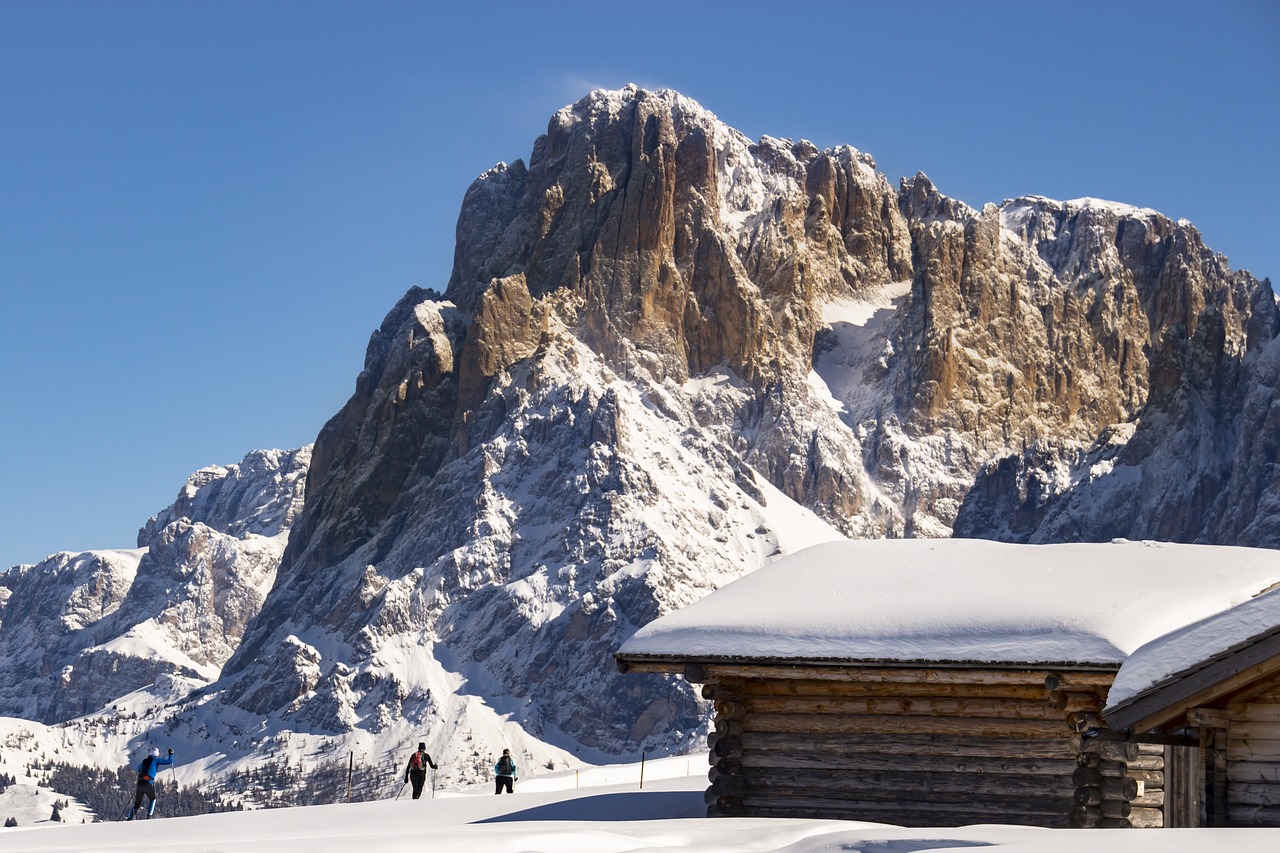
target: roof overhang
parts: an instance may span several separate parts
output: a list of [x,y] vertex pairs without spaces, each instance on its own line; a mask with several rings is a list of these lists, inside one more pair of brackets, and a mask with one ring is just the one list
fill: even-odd
[[725,656],[679,656],[614,653],[615,661],[620,672],[651,672],[681,674],[694,681],[699,680],[691,675],[704,675],[710,668],[725,671],[762,669],[781,677],[804,678],[809,671],[818,674],[843,670],[969,670],[1027,672],[1082,672],[1114,674],[1121,667],[1119,663],[1099,662],[1043,661],[930,660],[765,657]]
[[1219,706],[1248,693],[1251,688],[1280,680],[1280,626],[1270,630],[1174,674],[1145,690],[1104,710],[1103,715],[1110,727],[1141,732],[1176,729],[1199,725],[1187,715],[1195,708]]

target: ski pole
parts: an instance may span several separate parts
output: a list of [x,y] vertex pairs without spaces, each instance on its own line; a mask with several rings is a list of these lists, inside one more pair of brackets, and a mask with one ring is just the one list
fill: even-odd
[[436,768],[433,767],[431,772],[432,778],[432,799],[434,799],[436,788]]
[[175,815],[180,816],[178,813],[179,801],[179,794],[178,796],[179,787],[176,778],[176,768],[172,762],[173,751],[171,748],[168,753],[171,760],[170,766],[171,772],[171,779],[174,783]]
[[405,787],[408,784],[407,781],[402,784],[401,790],[400,788],[394,800],[398,800],[403,791]]

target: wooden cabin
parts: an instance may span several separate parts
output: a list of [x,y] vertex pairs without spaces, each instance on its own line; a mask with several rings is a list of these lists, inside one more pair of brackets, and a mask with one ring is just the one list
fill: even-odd
[[[700,686],[713,709],[707,814],[855,819],[918,827],[994,823],[1048,826],[1162,826],[1166,742],[1136,743],[1107,732],[1101,710],[1128,651],[1182,623],[1246,599],[1263,586],[1280,580],[1280,553],[1221,548],[1215,557],[1231,569],[1206,579],[1196,546],[1141,543],[1035,546],[959,540],[878,540],[830,543],[795,553],[639,630],[615,655],[621,670],[675,673]],[[1166,583],[1152,594],[1140,596],[1162,573]]]
[[1182,738],[1188,745],[1176,751],[1180,770],[1170,776],[1166,809],[1168,826],[1280,826],[1280,591],[1274,591],[1149,643],[1133,653],[1122,668],[1114,698],[1104,714],[1108,730],[1133,738]]

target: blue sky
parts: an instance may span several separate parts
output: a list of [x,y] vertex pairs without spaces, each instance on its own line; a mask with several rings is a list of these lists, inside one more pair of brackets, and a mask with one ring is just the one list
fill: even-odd
[[443,288],[449,275],[457,210],[469,181],[497,162],[524,158],[554,111],[597,87],[677,88],[753,139],[763,134],[854,146],[873,155],[891,181],[923,170],[943,192],[976,206],[1024,194],[1121,200],[1191,220],[1231,264],[1279,280],[1280,4],[1269,2],[831,2],[459,3],[191,0],[184,2],[0,0],[0,568],[59,551],[133,546],[138,527],[172,500],[189,473],[205,465],[237,463],[249,449],[305,445],[351,393],[369,335],[403,292],[413,285]]

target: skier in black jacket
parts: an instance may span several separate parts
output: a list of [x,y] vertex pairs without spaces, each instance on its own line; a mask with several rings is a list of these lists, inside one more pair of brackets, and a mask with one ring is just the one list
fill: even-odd
[[413,799],[419,799],[426,780],[426,767],[430,766],[433,771],[438,768],[426,751],[425,743],[419,742],[417,751],[411,754],[406,769],[404,777],[406,783],[412,781],[413,787]]
[[169,748],[167,757],[161,758],[159,748],[152,747],[147,756],[137,765],[137,785],[134,803],[128,814],[126,820],[132,820],[146,798],[150,801],[145,815],[148,819],[153,815],[156,803],[157,795],[153,784],[159,771],[160,766],[173,764],[173,750]]

